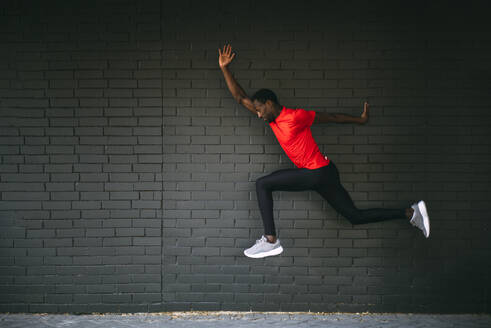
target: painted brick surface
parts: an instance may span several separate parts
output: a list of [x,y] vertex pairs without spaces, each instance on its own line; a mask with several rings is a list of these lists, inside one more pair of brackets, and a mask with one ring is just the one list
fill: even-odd
[[[491,118],[489,112],[491,78],[489,28],[482,5],[443,9],[439,3],[399,5],[368,1],[287,3],[278,1],[207,2],[121,1],[55,2],[41,6],[28,1],[6,1],[0,8],[0,213],[0,312],[135,312],[181,310],[216,310],[442,312],[490,312],[491,247],[489,227]],[[275,221],[285,252],[279,257],[256,260],[245,258],[241,252],[263,233],[255,193],[255,179],[278,169],[293,167],[267,126],[232,100],[217,64],[217,48],[230,41],[238,53],[230,68],[248,94],[262,87],[272,88],[285,106],[358,115],[366,99],[372,104],[369,124],[361,126],[328,124],[311,127],[320,149],[338,165],[343,183],[358,207],[402,207],[422,198],[427,202],[432,221],[432,236],[427,240],[407,222],[395,221],[353,226],[314,192],[275,193]]]
[[161,303],[162,181],[162,88],[160,72],[160,2],[140,4],[136,1],[123,3],[65,3],[60,1],[42,5],[27,1],[10,1],[2,4],[1,121],[1,169],[0,173],[1,203],[1,311],[62,312],[149,311],[154,303]]

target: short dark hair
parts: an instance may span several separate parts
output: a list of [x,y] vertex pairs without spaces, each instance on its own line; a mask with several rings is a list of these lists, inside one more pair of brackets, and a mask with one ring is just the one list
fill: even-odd
[[274,92],[268,89],[261,89],[257,91],[256,91],[253,96],[252,95],[251,101],[257,100],[262,103],[266,103],[267,100],[271,100],[273,102],[277,104],[279,104],[277,97]]

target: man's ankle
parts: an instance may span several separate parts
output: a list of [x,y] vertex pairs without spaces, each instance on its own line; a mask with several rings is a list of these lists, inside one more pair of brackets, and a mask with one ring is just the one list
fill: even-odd
[[275,243],[277,239],[276,236],[271,235],[267,235],[265,236],[268,242],[271,243]]
[[414,209],[413,208],[410,208],[406,209],[406,216],[409,218],[407,219],[412,219],[413,213],[414,213]]

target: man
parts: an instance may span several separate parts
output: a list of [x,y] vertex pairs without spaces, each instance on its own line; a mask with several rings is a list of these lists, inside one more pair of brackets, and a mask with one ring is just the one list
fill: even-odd
[[262,258],[268,256],[278,255],[284,251],[277,237],[273,217],[273,205],[272,192],[281,190],[286,191],[316,190],[338,212],[353,224],[361,224],[396,219],[408,219],[411,224],[421,229],[425,237],[429,238],[430,228],[429,219],[425,203],[421,201],[406,209],[382,209],[378,208],[361,210],[356,208],[351,198],[340,182],[339,173],[333,161],[320,153],[319,149],[312,136],[310,126],[315,123],[348,123],[365,124],[368,120],[368,113],[369,105],[365,101],[363,112],[360,117],[356,117],[343,114],[333,114],[297,109],[291,109],[279,104],[277,97],[271,90],[260,89],[250,99],[234,78],[228,67],[235,56],[230,45],[218,49],[219,55],[219,64],[229,90],[237,102],[269,124],[284,151],[298,168],[280,170],[256,180],[256,189],[259,206],[264,226],[264,235],[251,247],[244,251],[245,255],[252,258]]

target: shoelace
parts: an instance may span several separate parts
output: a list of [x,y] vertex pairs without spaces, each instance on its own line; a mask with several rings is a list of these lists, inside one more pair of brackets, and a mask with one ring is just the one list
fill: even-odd
[[264,241],[262,238],[255,241],[257,242],[254,244],[259,244],[259,243]]

